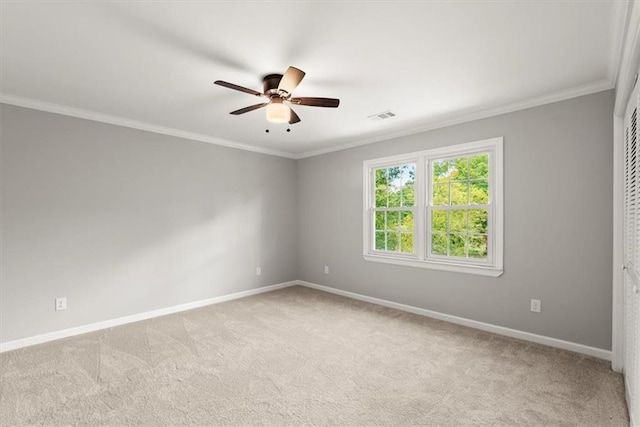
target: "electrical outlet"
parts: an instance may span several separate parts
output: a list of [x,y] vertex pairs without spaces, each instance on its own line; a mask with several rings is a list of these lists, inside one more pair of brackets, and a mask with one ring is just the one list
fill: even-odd
[[55,298],[55,310],[57,311],[62,310],[66,310],[67,308],[67,301],[66,297]]
[[541,311],[541,301],[536,299],[531,299],[531,303],[530,310],[533,312],[540,313]]
[[329,268],[328,266],[324,266],[324,272],[325,274],[329,274]]
[[260,276],[261,274],[261,267],[257,267],[256,270],[256,276]]

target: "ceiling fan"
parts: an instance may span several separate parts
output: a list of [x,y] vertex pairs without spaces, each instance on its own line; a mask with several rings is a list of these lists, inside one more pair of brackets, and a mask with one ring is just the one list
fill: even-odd
[[243,108],[233,111],[229,114],[238,115],[262,108],[266,106],[266,117],[269,122],[294,124],[302,121],[299,117],[287,104],[306,106],[335,108],[339,106],[340,99],[330,98],[306,97],[292,97],[292,93],[305,76],[305,72],[297,68],[289,66],[284,75],[280,74],[272,74],[268,75],[263,78],[263,93],[247,88],[220,80],[215,81],[214,84],[268,99],[268,101]]

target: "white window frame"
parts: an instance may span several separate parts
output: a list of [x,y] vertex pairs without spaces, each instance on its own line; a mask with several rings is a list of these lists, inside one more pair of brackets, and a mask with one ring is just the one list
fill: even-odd
[[[363,182],[364,186],[363,215],[363,255],[365,260],[399,265],[497,277],[503,274],[503,137],[489,139],[382,158],[363,161]],[[429,228],[432,206],[432,202],[429,198],[431,194],[431,170],[433,161],[481,153],[489,153],[489,204],[479,206],[488,210],[488,224],[489,246],[486,260],[464,259],[431,255],[430,250],[431,235]],[[374,224],[375,183],[374,170],[408,163],[416,163],[415,179],[414,226],[414,254],[379,251],[374,249],[375,235]]]

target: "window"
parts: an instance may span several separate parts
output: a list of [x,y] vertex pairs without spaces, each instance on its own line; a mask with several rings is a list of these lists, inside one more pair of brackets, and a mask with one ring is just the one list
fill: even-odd
[[416,163],[375,169],[375,205],[373,209],[375,220],[375,250],[408,254],[414,254],[414,237],[415,173],[416,165]]
[[502,273],[503,216],[502,199],[502,137],[487,140],[368,161],[364,161],[364,258],[372,261],[485,275],[497,277]]

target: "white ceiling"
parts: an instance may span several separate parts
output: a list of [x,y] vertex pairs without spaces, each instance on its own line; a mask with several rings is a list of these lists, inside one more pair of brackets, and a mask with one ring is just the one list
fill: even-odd
[[[491,1],[355,2],[322,1],[183,2],[3,2],[1,6],[1,101],[197,139],[292,157],[302,157],[488,115],[607,89],[614,87],[623,24],[624,2],[618,1]],[[228,112],[260,101],[253,96],[214,85],[213,81],[220,79],[261,91],[261,77],[270,73],[283,73],[290,64],[308,73],[293,95],[341,98],[339,109],[294,107],[302,120],[287,134],[285,125],[269,125],[269,135],[263,109],[234,117]],[[374,122],[366,117],[390,109],[398,117]]]

